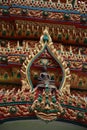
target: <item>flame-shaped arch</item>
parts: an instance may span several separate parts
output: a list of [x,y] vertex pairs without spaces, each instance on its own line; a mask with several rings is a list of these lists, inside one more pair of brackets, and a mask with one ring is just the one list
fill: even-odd
[[30,68],[35,59],[36,59],[43,53],[46,48],[50,54],[57,62],[60,66],[62,70],[63,74],[63,77],[60,88],[60,92],[63,93],[67,92],[70,93],[70,81],[71,77],[70,70],[67,66],[67,63],[66,63],[60,53],[59,55],[56,49],[53,44],[52,40],[49,34],[47,29],[45,29],[42,36],[41,36],[40,40],[39,45],[36,46],[34,52],[30,52],[32,53],[28,56],[23,64],[21,71],[22,73],[22,88],[26,88],[31,89],[32,92],[33,88],[33,87],[30,75]]

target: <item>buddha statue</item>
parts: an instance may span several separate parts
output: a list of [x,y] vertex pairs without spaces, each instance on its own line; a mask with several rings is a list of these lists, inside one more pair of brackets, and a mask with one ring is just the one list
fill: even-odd
[[37,86],[36,87],[44,89],[48,87],[50,90],[56,89],[55,82],[55,80],[52,80],[50,75],[49,75],[47,71],[47,67],[46,64],[43,68],[43,71],[41,72],[39,77],[38,80],[39,81]]

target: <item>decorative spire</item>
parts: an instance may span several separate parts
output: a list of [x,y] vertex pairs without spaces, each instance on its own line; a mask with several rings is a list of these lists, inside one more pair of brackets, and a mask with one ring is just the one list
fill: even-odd
[[75,29],[73,29],[73,34],[75,34]]
[[60,5],[61,4],[60,0],[58,0],[58,4]]
[[63,52],[63,45],[61,45],[61,52]]
[[8,48],[10,48],[10,43],[8,41]]
[[34,25],[32,25],[32,31],[36,30],[34,29]]
[[67,0],[66,1],[67,6],[69,3],[69,1]]
[[85,31],[84,36],[86,39],[87,37],[87,33]]
[[10,42],[8,42],[7,46],[7,50],[10,51]]
[[21,48],[20,47],[19,41],[17,41],[17,49]]
[[72,47],[70,45],[70,51],[71,55],[73,52],[72,51]]
[[17,30],[19,26],[17,22],[16,24],[16,28]]
[[29,47],[28,44],[28,40],[26,43],[26,49],[30,48]]
[[80,57],[81,55],[81,50],[79,48],[79,52],[78,53]]
[[75,0],[74,8],[75,7],[79,6],[78,5],[77,0]]
[[40,39],[40,43],[51,43],[52,41],[52,40],[49,34],[48,29],[46,26],[45,29],[43,32],[43,34]]

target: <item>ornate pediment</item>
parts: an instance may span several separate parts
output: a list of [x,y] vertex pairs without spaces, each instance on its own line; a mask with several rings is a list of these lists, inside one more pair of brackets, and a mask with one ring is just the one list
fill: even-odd
[[[59,55],[56,49],[53,44],[52,40],[47,29],[47,27],[43,32],[42,36],[41,36],[39,44],[35,47],[33,52],[31,52],[29,56],[28,56],[23,64],[21,71],[22,73],[22,88],[23,90],[28,89],[32,92],[36,92],[39,88],[41,92],[39,94],[39,90],[37,93],[38,93],[35,100],[32,105],[30,109],[35,112],[36,116],[44,120],[50,121],[56,119],[58,115],[60,115],[63,111],[63,109],[61,105],[58,101],[57,97],[59,93],[61,94],[61,95],[70,94],[70,81],[71,77],[69,68],[67,67],[67,63],[66,63],[60,53],[60,55]],[[52,82],[54,81],[52,80],[51,80],[50,76],[47,71],[48,67],[47,64],[48,60],[46,58],[46,53],[50,54],[48,56],[48,57],[51,56],[54,60],[58,66],[60,66],[62,73],[62,81],[59,87],[59,90],[58,89]],[[45,56],[45,60],[42,56],[41,62],[42,60],[42,71],[41,69],[39,80],[40,80],[38,85],[35,86],[37,87],[34,87],[31,79],[31,67],[38,58],[40,60],[41,57],[39,56],[43,55]],[[44,73],[43,71],[44,68]],[[58,94],[58,90],[59,92]],[[41,89],[42,88],[44,89]]]

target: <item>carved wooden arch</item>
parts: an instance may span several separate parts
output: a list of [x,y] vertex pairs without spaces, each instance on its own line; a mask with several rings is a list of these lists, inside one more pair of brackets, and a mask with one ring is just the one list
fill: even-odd
[[[54,46],[51,38],[49,34],[47,29],[46,28],[43,32],[43,34],[40,39],[39,45],[38,45],[35,47],[33,52],[30,52],[32,53],[28,56],[23,64],[22,69],[21,67],[22,81],[22,89],[26,89],[25,88],[32,90],[31,91],[33,90],[32,83],[30,76],[30,71],[29,71],[32,64],[36,58],[38,58],[45,49],[46,47],[47,49],[51,55],[51,56],[55,57],[54,58],[60,66],[63,72],[63,77],[61,85],[59,91],[60,89],[61,94],[62,93],[68,92],[70,95],[70,83],[71,77],[70,70],[67,66],[67,64],[64,60],[61,54],[58,54],[58,52]],[[45,38],[46,36],[46,40]]]

